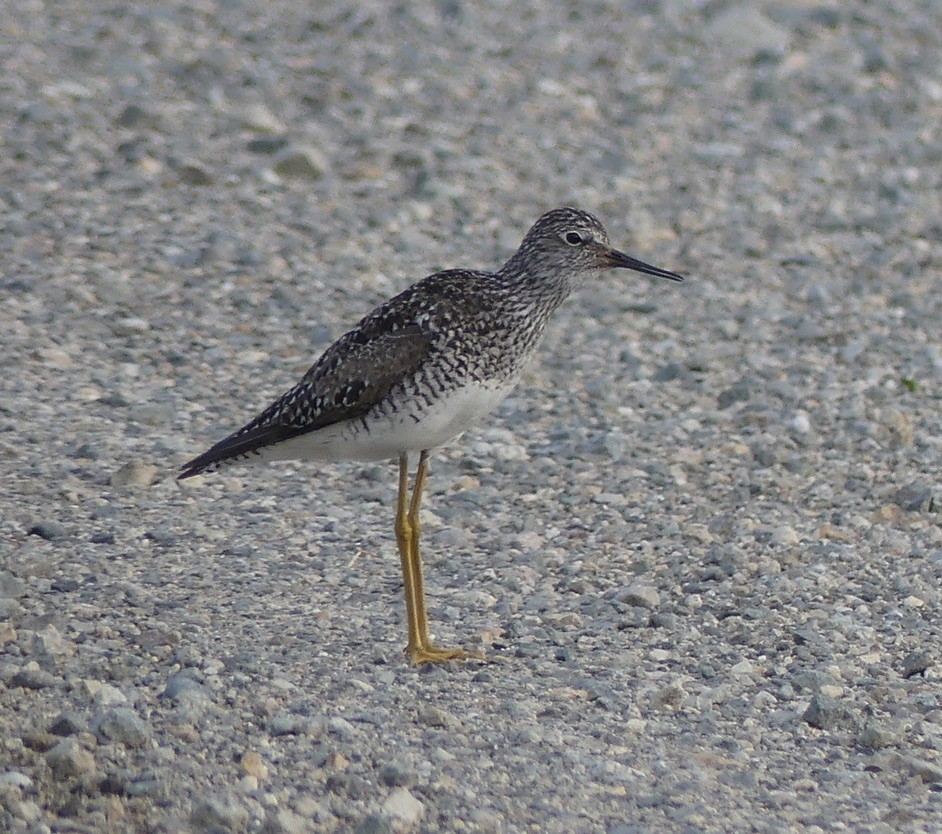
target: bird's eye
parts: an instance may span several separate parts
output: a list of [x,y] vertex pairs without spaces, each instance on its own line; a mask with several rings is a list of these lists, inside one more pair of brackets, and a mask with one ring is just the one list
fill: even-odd
[[572,246],[577,246],[584,243],[584,237],[577,232],[571,231],[565,234],[563,238],[566,243]]

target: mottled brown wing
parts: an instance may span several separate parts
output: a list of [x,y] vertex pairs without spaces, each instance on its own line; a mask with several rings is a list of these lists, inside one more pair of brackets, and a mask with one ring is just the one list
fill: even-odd
[[245,426],[184,465],[179,479],[216,469],[223,462],[244,457],[262,448],[336,423],[361,417],[385,397],[396,384],[414,374],[428,355],[433,338],[419,326],[412,324],[401,326],[391,317],[371,321],[372,327],[361,326],[342,337],[327,350],[296,386],[288,391]]

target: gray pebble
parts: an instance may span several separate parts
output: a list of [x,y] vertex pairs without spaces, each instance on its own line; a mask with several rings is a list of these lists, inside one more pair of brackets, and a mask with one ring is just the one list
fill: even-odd
[[294,715],[286,713],[282,713],[272,717],[267,723],[267,730],[273,736],[282,736],[296,734],[304,734],[307,723],[307,720],[301,716]]
[[800,543],[800,536],[793,528],[787,525],[782,525],[772,530],[769,539],[770,543],[777,546],[791,546]]
[[154,484],[160,471],[155,465],[133,461],[123,465],[111,475],[110,482],[112,486],[145,488]]
[[673,630],[677,628],[677,616],[672,613],[655,612],[651,614],[650,623],[651,627],[663,629],[669,631]]
[[[65,657],[73,654],[75,650],[75,644],[70,640],[64,637],[55,626],[50,625],[37,632],[24,632],[30,635],[29,644],[30,654],[42,656],[49,658]],[[51,583],[52,590],[59,590],[68,591],[75,590],[78,585],[66,580],[62,580]]]
[[29,530],[29,535],[35,535],[47,540],[54,540],[64,538],[67,534],[66,527],[58,521],[50,520],[38,522],[31,526]]
[[144,536],[149,540],[160,545],[169,546],[176,543],[177,537],[170,527],[158,527],[147,531]]
[[923,782],[938,785],[942,785],[942,766],[918,759],[910,759],[910,766],[912,770]]
[[2,570],[0,573],[0,597],[7,598],[16,598],[25,595],[26,591],[26,583],[19,577],[7,570]]
[[653,377],[654,381],[659,382],[667,382],[677,380],[685,380],[691,377],[690,370],[683,364],[679,362],[669,362],[656,371]]
[[415,785],[417,780],[417,774],[413,769],[401,763],[395,762],[390,762],[380,767],[379,774],[380,780],[387,785],[395,787],[411,787]]
[[393,834],[394,830],[391,820],[387,817],[381,814],[372,814],[362,819],[354,830],[354,834]]
[[318,149],[309,148],[288,148],[277,154],[272,167],[275,173],[283,177],[298,179],[318,180],[324,177],[329,171],[329,166],[325,157]]
[[942,512],[942,501],[939,496],[942,491],[929,484],[916,482],[900,489],[893,497],[894,502],[904,510],[911,512]]
[[419,723],[429,727],[438,728],[448,728],[456,726],[458,723],[454,717],[445,711],[435,706],[424,706],[419,710],[418,719]]
[[242,830],[248,819],[248,811],[238,803],[236,799],[229,795],[215,794],[198,801],[194,806],[190,816],[190,823],[199,831],[203,831],[209,834],[219,834],[219,832],[233,832]]
[[27,775],[18,771],[7,771],[0,774],[0,785],[12,785],[24,790],[28,790],[32,788],[33,784],[33,780]]
[[185,670],[175,674],[169,679],[165,688],[161,693],[161,696],[177,701],[186,693],[200,693],[205,694],[203,685],[198,681],[194,679],[192,670]]
[[400,822],[407,827],[414,826],[422,818],[424,811],[424,804],[420,801],[405,787],[394,787],[383,803],[382,810],[384,815]]
[[654,610],[660,603],[660,595],[654,586],[640,583],[634,583],[627,588],[617,593],[616,598],[618,601],[629,605]]
[[75,739],[68,738],[59,742],[45,754],[45,758],[53,772],[61,778],[68,778],[93,772],[96,767],[95,757],[90,752],[82,747]]
[[931,654],[926,651],[916,651],[908,654],[902,662],[900,671],[903,678],[908,679],[916,675],[923,674],[929,669],[933,662]]
[[262,136],[260,137],[255,137],[249,140],[246,147],[252,153],[268,155],[274,154],[286,147],[288,143],[288,139],[283,136]]
[[96,717],[92,723],[93,730],[101,743],[111,741],[118,742],[130,748],[141,748],[147,744],[151,736],[151,731],[147,724],[130,708],[120,707],[108,711]]
[[617,623],[617,628],[620,630],[640,628],[647,628],[651,623],[651,611],[645,607],[637,606],[627,606],[620,614]]
[[196,162],[189,162],[182,165],[179,170],[179,175],[183,183],[194,186],[207,186],[211,185],[215,182],[215,178],[209,170],[201,164]]
[[92,697],[96,706],[100,708],[108,707],[127,703],[128,699],[126,695],[119,689],[111,684],[105,682],[86,679],[83,682],[84,687]]
[[857,736],[857,744],[863,748],[872,749],[880,749],[898,744],[902,739],[902,730],[898,727],[892,727],[885,722],[870,719],[863,726]]
[[124,792],[128,797],[145,796],[156,796],[161,795],[164,791],[164,781],[152,772],[146,772],[134,776],[125,786]]
[[753,385],[748,382],[740,382],[721,392],[717,398],[718,405],[721,409],[725,409],[737,403],[748,401],[752,395],[752,391]]
[[152,129],[157,126],[158,121],[155,116],[142,106],[135,103],[130,103],[124,108],[114,121],[116,125],[123,128],[133,128],[137,129],[146,128]]
[[355,737],[357,732],[353,724],[342,717],[334,716],[328,719],[327,728],[331,734],[343,739],[349,740]]
[[79,715],[69,712],[63,712],[55,719],[49,727],[48,731],[53,734],[59,736],[72,736],[84,731],[86,727],[86,722]]
[[857,712],[851,706],[832,697],[819,693],[815,693],[802,717],[805,722],[818,729],[829,730],[855,727],[857,723]]
[[21,687],[26,689],[39,690],[54,687],[61,683],[61,679],[50,673],[42,669],[36,668],[24,668],[14,674],[10,682],[12,686]]
[[245,106],[239,106],[233,114],[247,127],[259,133],[274,134],[282,133],[285,129],[284,124],[262,103],[253,103]]
[[308,834],[311,830],[306,820],[298,814],[286,809],[282,809],[275,811],[268,811],[260,830],[261,834]]
[[760,54],[769,55],[778,55],[785,52],[789,41],[789,33],[771,20],[758,8],[750,4],[740,4],[727,7],[717,14],[707,27],[706,32],[712,41],[718,41],[723,49],[740,58],[753,58]]

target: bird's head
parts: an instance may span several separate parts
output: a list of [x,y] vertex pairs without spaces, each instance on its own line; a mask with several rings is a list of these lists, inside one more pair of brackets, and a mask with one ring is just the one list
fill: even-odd
[[508,264],[523,268],[530,274],[564,274],[574,277],[581,272],[612,268],[628,269],[676,281],[683,281],[683,276],[640,261],[612,247],[605,229],[593,215],[575,208],[565,207],[546,212],[528,231],[518,251]]

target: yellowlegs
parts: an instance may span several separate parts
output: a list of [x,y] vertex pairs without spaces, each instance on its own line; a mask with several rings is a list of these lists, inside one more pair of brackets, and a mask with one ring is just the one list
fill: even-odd
[[[421,280],[373,311],[326,350],[298,383],[247,424],[183,466],[180,479],[215,471],[229,464],[292,459],[321,461],[398,459],[399,475],[395,530],[403,576],[408,628],[407,654],[414,663],[438,662],[481,655],[434,645],[429,632],[420,551],[420,507],[431,450],[460,435],[492,410],[511,390],[541,341],[548,318],[588,273],[607,268],[628,269],[676,281],[682,276],[647,264],[612,248],[601,222],[586,212],[564,207],[544,214],[526,235],[519,249],[497,273],[461,269],[447,270]],[[409,492],[409,455],[419,453],[414,488]]]

